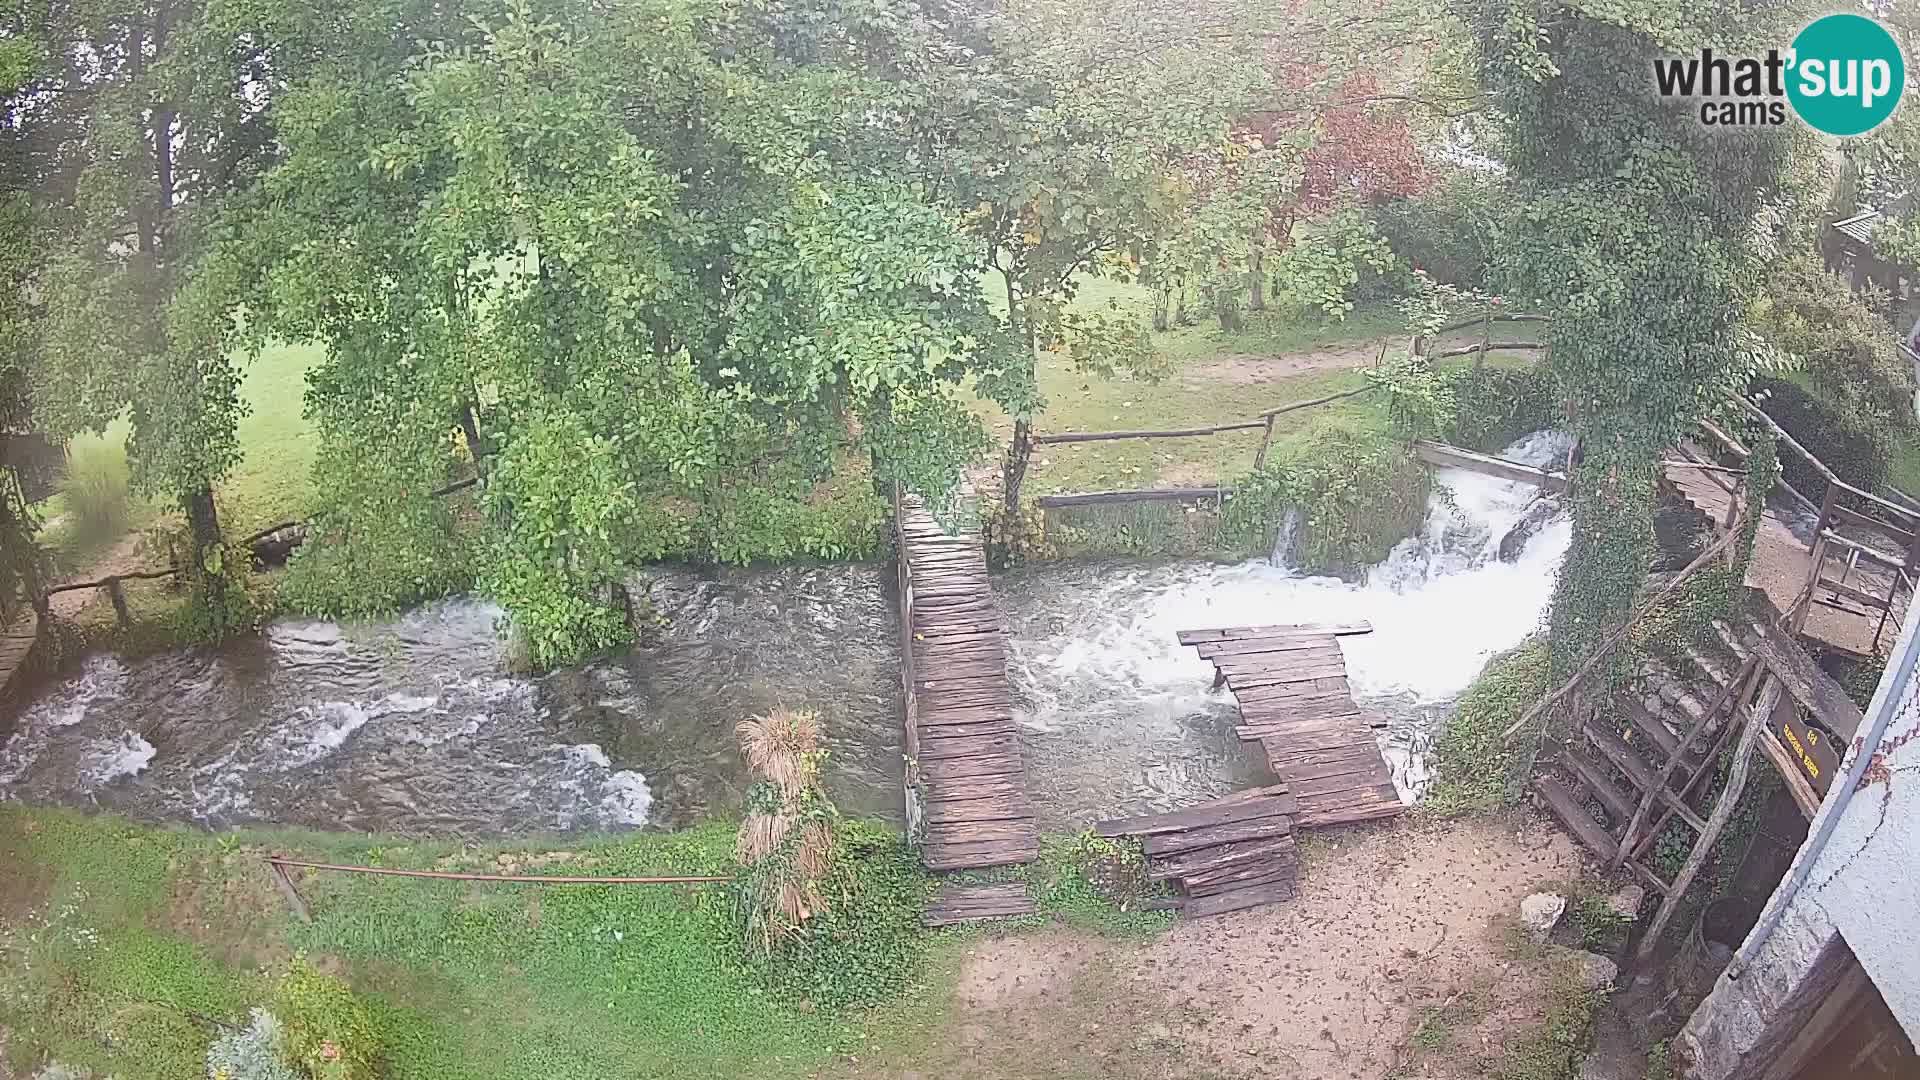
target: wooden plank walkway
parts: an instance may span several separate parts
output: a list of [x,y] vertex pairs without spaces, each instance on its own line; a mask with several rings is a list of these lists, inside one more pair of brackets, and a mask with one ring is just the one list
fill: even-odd
[[1024,883],[1015,882],[1003,884],[973,885],[949,884],[944,886],[922,917],[923,926],[938,927],[994,919],[1011,918],[1034,914],[1037,908]]
[[[1744,583],[1763,590],[1778,611],[1793,611],[1812,573],[1812,552],[1773,511],[1764,513]],[[1881,634],[1882,611],[1856,610],[1836,602],[1816,602],[1810,607],[1800,635],[1860,656],[1877,655],[1876,635],[1891,642],[1903,620],[1908,599],[1902,594],[1893,615],[1885,620],[1892,633]],[[1709,471],[1670,463],[1662,468],[1667,483],[1685,500],[1713,522],[1717,530],[1729,517],[1732,493]],[[1885,584],[1877,584],[1873,590],[1885,594]],[[1876,568],[1866,566],[1863,573],[1876,574]]]
[[1244,722],[1235,730],[1243,741],[1258,742],[1268,757],[1270,769],[1298,802],[1295,826],[1313,827],[1395,816],[1404,810],[1372,731],[1378,723],[1353,702],[1338,637],[1372,631],[1369,623],[1263,626],[1180,631],[1177,639],[1213,662],[1220,679],[1236,696]]
[[10,713],[23,702],[27,667],[38,636],[39,625],[37,615],[30,610],[25,612],[11,625],[0,631],[0,720],[5,720]]
[[1183,913],[1196,918],[1293,898],[1299,869],[1292,823],[1300,805],[1283,784],[1240,792],[1171,813],[1105,821],[1094,827],[1099,836],[1141,838],[1149,879],[1174,882],[1181,895],[1176,904]]
[[1005,631],[990,589],[983,547],[978,533],[947,534],[916,497],[902,495],[896,509],[904,619],[903,652],[909,789],[920,791],[921,859],[930,870],[950,871],[1016,864],[1037,858],[1039,848],[1006,669]]

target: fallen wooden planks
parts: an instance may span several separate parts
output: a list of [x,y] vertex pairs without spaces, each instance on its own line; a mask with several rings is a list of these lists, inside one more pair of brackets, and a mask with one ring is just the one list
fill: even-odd
[[922,923],[929,928],[982,920],[1017,917],[1035,913],[1036,906],[1023,883],[993,885],[945,885],[923,914]]
[[1393,816],[1404,811],[1372,730],[1385,724],[1382,717],[1364,712],[1353,701],[1337,636],[1370,631],[1366,623],[1334,625],[1249,627],[1183,631],[1177,636],[1212,662],[1241,707],[1242,722],[1235,730],[1241,740],[1260,744],[1270,769],[1295,799],[1294,826],[1318,826]]
[[1176,636],[1181,645],[1191,645],[1240,638],[1264,638],[1312,636],[1336,636],[1369,633],[1373,630],[1367,621],[1337,624],[1308,624],[1256,626],[1178,631]]
[[1256,790],[1243,797],[1233,797],[1170,813],[1104,821],[1096,824],[1094,832],[1103,837],[1136,836],[1181,832],[1186,830],[1291,814],[1297,810],[1296,801],[1284,786],[1273,786]]
[[1239,792],[1207,803],[1168,813],[1101,822],[1095,828],[1100,835],[1140,837],[1150,879],[1172,882],[1181,894],[1180,909],[1192,915],[1215,913],[1291,897],[1298,864],[1292,826],[1296,800],[1284,786],[1276,785]]

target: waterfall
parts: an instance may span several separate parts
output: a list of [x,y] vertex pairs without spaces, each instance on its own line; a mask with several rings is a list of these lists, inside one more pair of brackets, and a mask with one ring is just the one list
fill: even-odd
[[[1356,582],[1297,574],[1279,558],[1228,565],[1188,562],[1149,566],[1124,562],[1037,566],[1002,582],[998,589],[1011,626],[1011,673],[1025,703],[1020,713],[1033,785],[1064,809],[1039,808],[1047,826],[1081,825],[1098,811],[1117,814],[1167,809],[1255,781],[1231,732],[1237,712],[1230,694],[1211,689],[1212,667],[1175,639],[1179,630],[1244,625],[1369,621],[1374,632],[1341,639],[1351,685],[1359,704],[1389,717],[1382,743],[1405,799],[1414,800],[1426,785],[1425,757],[1453,702],[1492,656],[1511,648],[1539,626],[1572,534],[1564,514],[1540,528],[1511,563],[1498,559],[1499,543],[1538,495],[1533,487],[1458,470],[1440,470],[1422,528]],[[1549,431],[1516,442],[1503,456],[1529,465],[1565,459],[1567,438]]]
[[1289,505],[1284,512],[1277,528],[1269,557],[1269,563],[1274,566],[1283,568],[1292,565],[1302,518],[1301,510],[1296,506]]

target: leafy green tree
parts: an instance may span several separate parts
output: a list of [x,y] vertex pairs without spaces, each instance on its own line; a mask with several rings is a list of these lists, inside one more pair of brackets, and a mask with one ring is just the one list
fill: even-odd
[[[538,663],[555,663],[619,641],[629,632],[619,585],[636,564],[676,553],[741,561],[765,555],[841,554],[842,539],[784,531],[837,469],[868,461],[877,483],[902,482],[939,499],[986,440],[958,393],[965,378],[1002,393],[1007,336],[989,313],[975,273],[980,254],[953,207],[930,198],[924,180],[927,88],[906,66],[942,55],[943,29],[927,11],[823,2],[744,10],[711,0],[670,0],[621,8],[554,0],[508,4],[492,16],[438,26],[320,68],[284,93],[276,112],[287,160],[268,174],[246,234],[263,272],[248,305],[255,332],[324,342],[328,358],[310,382],[309,405],[331,447],[320,467],[420,499],[464,466],[482,469],[488,532],[479,583],[504,603]],[[382,500],[336,500],[331,528],[344,537],[379,531]]]
[[1520,0],[1487,5],[1483,75],[1502,112],[1515,217],[1496,251],[1496,281],[1525,308],[1551,312],[1549,360],[1582,453],[1571,471],[1574,538],[1553,599],[1550,642],[1556,670],[1567,671],[1625,616],[1646,573],[1653,547],[1652,510],[1659,454],[1743,385],[1748,368],[1738,331],[1746,284],[1761,272],[1752,239],[1784,165],[1788,141],[1775,132],[1703,128],[1684,107],[1658,98],[1650,73],[1652,57],[1709,46],[1733,52],[1749,42],[1778,41],[1795,19],[1791,9],[1725,3],[1678,9],[1665,5]]
[[236,462],[237,373],[227,354],[234,324],[230,275],[207,259],[226,199],[249,186],[274,148],[264,115],[270,87],[261,57],[250,42],[223,32],[198,3],[176,0],[137,4],[101,1],[19,10],[30,18],[21,39],[38,41],[43,63],[9,98],[8,109],[29,149],[24,169],[47,253],[33,271],[39,307],[40,355],[30,372],[36,419],[56,440],[99,429],[123,414],[132,418],[129,452],[135,484],[150,493],[174,496],[185,513],[191,537],[188,570],[208,632],[222,634],[245,619],[243,598],[229,585],[236,568],[224,552],[213,486]]

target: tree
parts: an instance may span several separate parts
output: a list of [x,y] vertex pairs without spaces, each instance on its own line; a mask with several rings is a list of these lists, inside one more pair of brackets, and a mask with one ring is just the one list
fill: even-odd
[[[15,167],[0,166],[0,627],[6,626],[29,603],[44,603],[43,592],[48,561],[33,537],[37,527],[18,468],[8,468],[12,441],[26,439],[33,427],[28,378],[39,354],[38,314],[30,284],[37,245],[27,183],[28,170],[13,164],[26,162],[28,156],[21,129],[7,117],[0,117],[0,161]],[[42,62],[38,42],[22,37],[0,39],[0,102],[10,101],[34,76]]]
[[1660,453],[1744,384],[1746,368],[1739,332],[1744,283],[1760,270],[1752,238],[1786,160],[1787,140],[1776,132],[1714,130],[1700,126],[1683,106],[1658,98],[1649,73],[1653,56],[1711,46],[1733,52],[1746,41],[1783,40],[1794,14],[1783,7],[1754,11],[1731,3],[1679,10],[1653,5],[1521,0],[1487,5],[1483,72],[1503,117],[1515,219],[1502,237],[1496,262],[1498,282],[1520,305],[1551,312],[1549,360],[1582,452],[1570,474],[1574,537],[1553,598],[1550,642],[1557,672],[1568,672],[1626,615],[1646,574],[1651,552],[1654,486]]
[[[916,164],[926,130],[924,89],[902,65],[942,56],[943,31],[929,13],[821,2],[746,13],[710,0],[673,0],[612,10],[584,2],[510,3],[503,17],[393,35],[429,43],[417,56],[392,44],[372,53],[381,77],[367,78],[361,55],[322,68],[283,95],[278,120],[288,159],[267,176],[246,237],[267,252],[250,306],[259,332],[324,342],[328,359],[313,377],[308,402],[330,446],[322,472],[417,503],[463,461],[484,469],[488,524],[480,584],[505,605],[539,663],[555,663],[621,640],[628,631],[619,585],[635,565],[673,553],[736,560],[811,552],[786,526],[836,468],[870,461],[880,483],[904,482],[938,500],[984,443],[984,431],[957,394],[972,375],[993,390],[1007,350],[974,274],[979,254],[952,208],[930,199]],[[357,537],[382,524],[337,501],[337,533]]]
[[39,311],[41,356],[30,373],[36,418],[58,441],[130,415],[129,458],[137,486],[175,497],[186,515],[191,541],[186,567],[209,633],[225,633],[245,618],[244,604],[228,582],[236,567],[225,557],[213,487],[236,460],[237,373],[227,354],[234,327],[231,275],[207,259],[225,200],[250,185],[273,148],[266,122],[266,76],[254,45],[215,26],[200,5],[184,0],[137,4],[106,1],[40,9],[22,37],[40,42],[45,63],[9,97],[7,108],[30,151],[22,160],[47,249],[33,284],[45,297]]

